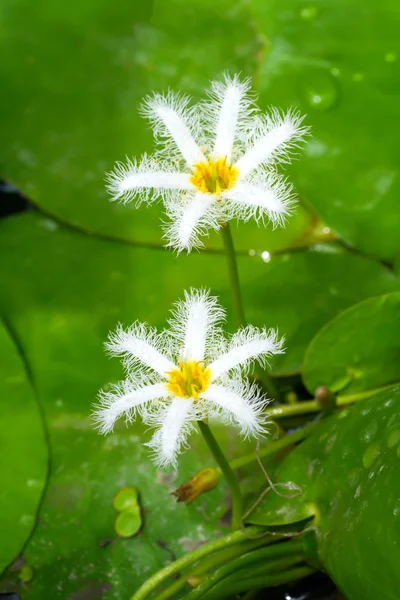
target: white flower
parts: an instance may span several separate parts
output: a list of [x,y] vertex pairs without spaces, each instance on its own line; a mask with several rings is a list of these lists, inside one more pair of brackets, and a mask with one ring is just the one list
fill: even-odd
[[264,366],[269,355],[282,352],[282,344],[274,330],[267,331],[248,326],[239,330],[229,339],[224,336],[221,325],[226,313],[207,292],[192,290],[185,294],[185,300],[178,302],[169,322],[170,328],[158,334],[155,330],[137,322],[126,331],[121,327],[110,337],[107,347],[111,354],[123,356],[128,376],[126,380],[114,386],[111,392],[100,391],[100,404],[95,411],[95,418],[101,432],[106,433],[112,430],[116,421],[123,415],[128,423],[140,413],[144,422],[158,428],[148,445],[153,449],[158,465],[176,464],[176,456],[186,445],[186,437],[194,428],[193,422],[216,417],[229,424],[237,424],[244,436],[262,434],[264,421],[262,413],[266,400],[255,385],[248,382],[245,376],[252,362],[257,360]]
[[287,162],[292,149],[296,147],[307,132],[307,128],[301,126],[302,117],[292,111],[283,116],[276,108],[268,115],[261,114],[257,109],[249,92],[250,82],[224,76],[224,82],[212,82],[208,100],[194,107],[189,107],[189,98],[169,93],[165,95],[156,94],[145,101],[143,112],[151,121],[159,148],[153,157],[143,156],[140,161],[128,161],[127,165],[119,163],[108,177],[108,187],[114,200],[136,201],[136,205],[162,198],[171,221],[164,230],[168,244],[179,251],[202,246],[198,236],[208,233],[209,228],[219,229],[223,223],[233,218],[247,220],[251,218],[263,221],[265,217],[275,224],[282,224],[291,210],[293,203],[292,187],[274,170],[277,162]]

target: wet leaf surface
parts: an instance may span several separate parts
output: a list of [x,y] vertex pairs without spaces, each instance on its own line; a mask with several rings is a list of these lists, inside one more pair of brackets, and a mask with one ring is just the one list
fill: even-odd
[[400,344],[398,333],[400,325],[400,293],[393,293],[366,300],[343,312],[325,326],[311,342],[306,352],[303,367],[303,380],[312,394],[319,385],[326,386],[333,391],[345,390],[346,394],[355,393],[399,382]]
[[48,451],[42,419],[34,392],[26,372],[24,363],[4,324],[0,321],[0,400],[1,418],[0,453],[2,464],[0,471],[1,492],[0,497],[0,572],[16,558],[35,527],[36,516],[46,480],[48,463]]
[[308,3],[301,0],[252,0],[255,23],[265,37],[265,50],[262,56],[257,79],[263,106],[274,105],[284,108],[293,106],[308,114],[306,121],[312,128],[312,138],[306,147],[301,159],[291,171],[301,196],[314,207],[325,223],[360,250],[392,260],[400,250],[399,236],[400,214],[398,209],[399,181],[398,175],[399,149],[396,130],[392,124],[397,120],[400,89],[399,65],[400,47],[397,34],[400,20],[399,6],[395,0],[383,0],[380,4],[355,0],[350,4],[345,0],[318,0]]
[[275,474],[275,481],[293,481],[303,489],[303,495],[287,499],[271,494],[267,495],[247,521],[252,523],[270,525],[288,523],[314,515],[317,529],[317,545],[319,558],[329,574],[344,592],[348,600],[373,599],[395,600],[400,582],[398,569],[400,530],[400,446],[400,387],[380,393],[345,410],[321,423],[320,428],[286,457]]

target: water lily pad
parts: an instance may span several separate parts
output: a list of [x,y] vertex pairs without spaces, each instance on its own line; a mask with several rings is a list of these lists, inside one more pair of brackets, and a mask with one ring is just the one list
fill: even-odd
[[393,293],[374,298],[371,298],[348,309],[331,321],[317,334],[308,347],[303,364],[303,380],[312,394],[319,385],[323,385],[335,392],[345,389],[350,394],[399,382],[400,344],[398,333],[400,326],[400,293]]
[[120,512],[132,506],[136,506],[138,502],[138,492],[136,488],[130,487],[126,487],[119,490],[113,499],[113,505],[116,510]]
[[37,512],[44,487],[47,473],[48,453],[43,424],[38,405],[23,362],[16,347],[2,323],[0,321],[0,401],[2,425],[0,435],[0,454],[3,458],[0,474],[1,491],[0,500],[0,571],[16,558],[35,527]]
[[115,530],[118,536],[124,538],[128,538],[134,536],[140,529],[142,525],[142,521],[140,508],[137,504],[136,506],[133,505],[120,512],[115,521]]
[[359,249],[392,260],[400,248],[399,230],[400,216],[398,208],[399,185],[398,168],[400,153],[396,129],[392,125],[397,120],[400,89],[399,66],[400,48],[397,33],[400,23],[400,14],[396,0],[371,1],[353,0],[350,6],[347,0],[315,0],[308,3],[301,0],[254,0],[252,4],[256,23],[266,40],[266,47],[261,59],[258,82],[264,105],[293,106],[308,114],[306,121],[312,128],[312,138],[306,147],[302,159],[291,172],[301,193],[328,225]]
[[269,525],[292,523],[305,517],[313,518],[312,524],[316,527],[318,556],[324,567],[349,600],[376,600],[396,600],[400,583],[398,566],[400,558],[400,488],[398,443],[389,442],[400,428],[400,387],[379,393],[326,420],[312,435],[285,458],[275,474],[275,482],[293,481],[302,488],[302,495],[290,499],[268,493],[249,518],[249,523]]

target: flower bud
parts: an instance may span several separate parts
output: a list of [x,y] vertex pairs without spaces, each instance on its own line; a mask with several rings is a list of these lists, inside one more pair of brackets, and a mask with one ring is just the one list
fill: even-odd
[[322,409],[323,412],[327,414],[331,413],[336,407],[336,397],[327,387],[323,386],[319,386],[315,391],[315,399]]
[[213,490],[217,485],[220,478],[220,474],[216,468],[203,468],[186,483],[185,483],[171,494],[177,497],[177,502],[187,502],[188,505],[193,502],[197,497],[206,492]]

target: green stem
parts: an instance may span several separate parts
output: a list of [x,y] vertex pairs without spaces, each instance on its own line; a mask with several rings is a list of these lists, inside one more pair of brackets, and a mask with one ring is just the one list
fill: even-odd
[[213,554],[205,559],[188,573],[186,573],[180,577],[169,586],[157,595],[157,600],[168,600],[174,597],[176,593],[188,584],[188,577],[203,575],[216,568],[227,563],[233,559],[238,557],[260,547],[276,541],[276,538],[266,535],[253,540],[249,539],[233,546],[223,549]]
[[258,459],[256,457],[263,458],[272,455],[306,438],[319,426],[320,422],[316,422],[310,423],[301,429],[289,435],[286,435],[278,440],[270,443],[263,448],[261,448],[257,454],[253,452],[233,460],[230,463],[231,468],[235,470],[240,468]]
[[186,598],[193,600],[201,598],[205,592],[233,573],[241,572],[238,576],[247,577],[252,576],[252,566],[258,576],[261,560],[264,573],[271,572],[294,566],[304,560],[303,546],[301,541],[286,541],[268,546],[243,555],[221,567],[202,581]]
[[278,586],[287,583],[301,579],[315,572],[315,569],[307,566],[299,566],[277,574],[266,573],[248,578],[229,578],[229,581],[223,580],[219,582],[202,596],[200,600],[222,600],[250,590],[260,589]]
[[202,421],[198,421],[198,425],[209,448],[228,484],[231,492],[232,502],[232,529],[240,529],[242,513],[243,509],[242,498],[238,481],[236,476],[210,429],[208,425]]
[[205,556],[222,549],[247,540],[251,537],[264,532],[264,528],[255,526],[246,528],[244,531],[239,530],[207,543],[184,555],[172,563],[160,570],[147,580],[132,597],[131,600],[142,600],[146,597],[167,579],[178,573],[183,569],[189,566]]
[[221,233],[223,241],[228,264],[229,279],[232,297],[233,307],[238,327],[246,327],[246,322],[242,300],[237,264],[235,251],[229,223],[225,223],[221,229]]
[[[267,416],[273,419],[283,418],[288,417],[318,412],[322,411],[321,405],[315,400],[311,400],[307,401],[302,401],[295,404],[281,405],[274,406],[266,411]],[[395,384],[390,384],[374,389],[354,394],[342,395],[336,397],[336,407],[342,407],[356,402],[376,394],[379,392],[392,388]]]
[[[236,256],[231,232],[229,223],[225,223],[221,229],[221,234],[223,241],[228,264],[229,279],[233,305],[235,315],[238,327],[246,327],[246,320],[243,306]],[[269,377],[261,367],[256,367],[256,374],[261,381],[269,395],[273,399],[279,399],[279,393],[271,377]]]

